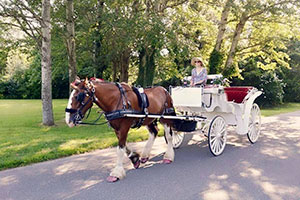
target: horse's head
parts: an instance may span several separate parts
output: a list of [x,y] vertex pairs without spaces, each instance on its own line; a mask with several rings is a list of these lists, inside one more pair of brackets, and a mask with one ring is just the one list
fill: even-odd
[[66,116],[65,120],[69,127],[72,127],[79,123],[83,118],[88,109],[92,107],[93,103],[93,96],[94,94],[90,87],[87,79],[85,80],[81,80],[77,77],[75,81],[70,85],[73,90],[69,98],[68,104],[66,110]]

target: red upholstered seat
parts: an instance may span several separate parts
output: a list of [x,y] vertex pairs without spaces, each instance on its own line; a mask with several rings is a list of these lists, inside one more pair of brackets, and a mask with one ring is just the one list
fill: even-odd
[[252,87],[228,87],[224,88],[226,96],[227,96],[227,100],[230,101],[234,101],[236,103],[242,103],[244,99],[249,92],[250,91],[254,88]]

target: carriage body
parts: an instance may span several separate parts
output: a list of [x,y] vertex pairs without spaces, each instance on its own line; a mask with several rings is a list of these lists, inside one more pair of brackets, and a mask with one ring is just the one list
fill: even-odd
[[[224,143],[222,147],[213,149],[213,144],[209,144],[211,152],[216,156],[221,154],[225,148],[227,132],[226,129],[227,125],[236,127],[236,133],[240,135],[247,135],[251,143],[256,142],[260,131],[260,111],[258,105],[254,103],[255,99],[262,94],[262,92],[253,87],[226,87],[219,85],[208,85],[204,87],[195,87],[191,88],[187,87],[170,87],[170,91],[176,111],[186,116],[200,116],[203,118],[195,118],[199,119],[197,127],[208,136],[209,140],[214,140],[214,134],[221,138]],[[225,131],[223,137],[221,133],[211,133],[214,127],[219,125],[223,127],[216,128]]]
[[186,115],[202,116],[206,118],[207,122],[211,121],[215,116],[222,116],[225,120],[227,125],[236,126],[236,130],[239,135],[247,134],[248,130],[249,119],[252,106],[256,98],[261,95],[262,92],[253,87],[230,87],[216,86],[210,85],[207,87],[200,87],[196,88],[180,87],[171,88],[171,95],[173,100],[173,104],[177,112],[180,112]]

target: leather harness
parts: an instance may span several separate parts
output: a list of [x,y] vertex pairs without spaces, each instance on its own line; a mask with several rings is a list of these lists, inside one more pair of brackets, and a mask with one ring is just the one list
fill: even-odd
[[[133,110],[131,104],[126,95],[126,92],[120,83],[115,83],[119,90],[121,95],[120,101],[122,101],[122,109],[117,110],[110,112],[106,112],[104,113],[107,120],[109,121],[125,117],[126,114],[138,114],[145,115],[146,117],[138,119],[135,124],[132,125],[132,128],[139,128],[142,126],[145,119],[148,116],[149,112],[148,114],[149,101],[147,96],[143,89],[141,88],[132,87],[133,90],[137,96],[139,104],[141,111]],[[83,119],[82,109],[91,101],[95,102],[96,100],[95,96],[94,95],[95,91],[94,87],[91,92],[89,89],[86,89],[84,93],[79,95],[78,95],[77,99],[81,104],[80,108],[78,109],[70,109],[66,108],[66,112],[72,113],[76,113],[74,120],[74,124],[77,124],[76,120],[77,121],[81,121],[82,117]],[[176,115],[174,109],[175,108],[165,108],[163,114],[168,115]],[[87,102],[83,101],[85,94],[88,94],[89,98]]]

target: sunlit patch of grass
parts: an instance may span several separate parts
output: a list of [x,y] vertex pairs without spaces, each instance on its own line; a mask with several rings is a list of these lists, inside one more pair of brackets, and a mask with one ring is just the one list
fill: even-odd
[[88,145],[89,144],[93,142],[95,140],[89,139],[72,139],[74,140],[70,140],[65,143],[64,143],[59,146],[59,150],[65,150],[74,149],[82,146],[83,147],[87,147]]
[[266,116],[264,117],[275,115],[286,113],[293,112],[299,110],[300,110],[300,103],[284,103],[286,104],[282,104],[282,105],[271,108],[265,108],[261,110],[261,112],[262,116]]

